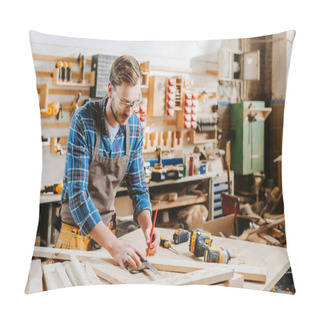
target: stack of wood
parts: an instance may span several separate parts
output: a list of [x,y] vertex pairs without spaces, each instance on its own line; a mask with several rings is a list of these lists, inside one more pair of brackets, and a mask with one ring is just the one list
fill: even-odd
[[250,217],[247,218],[256,222],[249,227],[251,228],[245,229],[240,236],[235,238],[239,240],[243,240],[265,244],[276,246],[286,247],[285,224],[284,215],[277,215],[277,219],[273,220],[274,219],[263,219],[260,217],[257,219]]
[[[42,247],[35,247],[34,254],[34,260],[32,260],[28,281],[25,292],[28,294],[60,288],[75,286],[106,284],[133,284],[143,283],[172,285],[211,284],[236,287],[243,287],[244,280],[261,283],[265,283],[267,275],[267,268],[236,265],[225,265],[195,261],[181,261],[170,259],[158,259],[154,257],[149,257],[149,262],[161,272],[158,276],[147,269],[140,273],[132,274],[122,269],[111,259],[106,257],[106,252],[95,252],[76,250],[72,250]],[[45,258],[49,260],[42,262],[37,258]]]

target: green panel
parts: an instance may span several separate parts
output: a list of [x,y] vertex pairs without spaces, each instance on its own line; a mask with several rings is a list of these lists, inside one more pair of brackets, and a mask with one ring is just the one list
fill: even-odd
[[230,145],[231,153],[231,169],[236,173],[242,172],[243,162],[243,147],[242,149],[243,141],[243,120],[242,122],[243,114],[243,107],[242,103],[237,103],[239,104],[234,104],[230,105],[230,117],[231,123],[230,122],[231,135],[231,147]]
[[248,107],[252,102],[255,109],[260,109],[264,108],[264,102],[258,101],[246,101],[242,103],[234,104],[230,104],[230,121],[232,137],[231,142],[231,169],[234,170],[235,174],[250,174],[256,171],[264,171],[264,121],[256,121],[250,122],[247,120],[243,120],[243,109]]

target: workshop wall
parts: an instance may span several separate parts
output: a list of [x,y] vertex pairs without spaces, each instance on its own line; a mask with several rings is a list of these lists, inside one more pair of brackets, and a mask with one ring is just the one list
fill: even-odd
[[[41,54],[66,57],[77,57],[80,53],[89,58],[95,54],[117,55],[128,54],[135,56],[139,62],[149,61],[153,65],[171,67],[175,69],[184,68],[190,68],[204,70],[218,70],[219,56],[219,50],[222,48],[229,48],[235,50],[239,50],[239,40],[189,41],[122,41],[79,39],[62,37],[43,34],[36,32],[30,32],[30,41],[33,54]],[[70,130],[66,127],[58,129],[42,128],[42,133],[43,139],[48,139],[48,141],[43,143],[43,162],[42,185],[47,185],[62,182],[64,172],[65,160],[65,155],[55,154],[50,153],[50,137],[67,137]],[[188,74],[176,72],[160,71],[153,70],[151,75],[176,76],[181,76],[187,78],[192,78],[194,86],[215,94],[218,87],[218,81],[216,76],[210,75]],[[52,71],[55,67],[56,61],[46,61],[34,60],[35,68],[36,71]],[[72,103],[76,96],[68,95],[70,96],[56,94],[49,96],[48,104],[55,102],[67,102]],[[37,85],[47,83],[50,88],[54,88],[51,77],[37,77]],[[228,128],[228,112],[220,112],[220,122],[224,124],[223,128]],[[184,153],[192,152],[194,146],[188,144],[188,139],[184,138]],[[68,112],[63,112],[63,118],[58,121],[62,123],[70,121]],[[213,104],[217,104],[217,98],[207,100],[208,107]],[[155,154],[146,154],[144,159],[156,159]],[[158,129],[156,124],[145,129],[151,132]],[[46,123],[53,123],[57,120],[53,118],[45,119]],[[85,69],[86,73],[91,71],[91,65],[86,65]],[[206,146],[212,148],[218,147],[213,142]],[[164,126],[166,130],[173,130],[172,126]],[[81,101],[90,97],[82,94]],[[227,132],[225,132],[225,141],[227,138]]]

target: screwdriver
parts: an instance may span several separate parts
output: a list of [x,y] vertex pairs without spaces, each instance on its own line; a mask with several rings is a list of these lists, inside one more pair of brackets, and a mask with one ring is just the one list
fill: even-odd
[[160,236],[160,245],[163,247],[168,249],[172,249],[175,253],[179,254],[179,250],[178,252],[175,248],[173,248],[169,241],[162,236]]

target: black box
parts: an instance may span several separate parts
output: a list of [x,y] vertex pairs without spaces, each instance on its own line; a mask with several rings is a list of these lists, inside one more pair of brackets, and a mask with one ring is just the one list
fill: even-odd
[[118,56],[112,56],[100,54],[96,54],[98,55],[93,55],[92,58],[91,71],[95,71],[95,85],[94,87],[90,87],[90,98],[103,98],[106,96],[107,92],[107,85],[109,80],[110,72],[110,71],[112,64],[117,57]]

